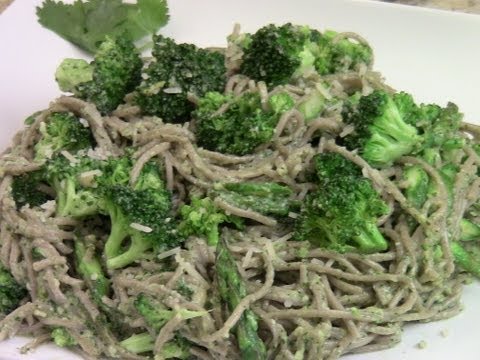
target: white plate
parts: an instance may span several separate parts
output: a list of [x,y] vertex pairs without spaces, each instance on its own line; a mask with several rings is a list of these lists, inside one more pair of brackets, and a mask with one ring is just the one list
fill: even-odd
[[[413,93],[418,101],[429,101],[445,104],[448,100],[457,103],[464,112],[467,121],[480,123],[480,48],[478,40],[480,33],[480,16],[446,12],[360,0],[203,0],[170,0],[171,22],[161,33],[175,37],[178,41],[194,42],[200,45],[222,45],[235,22],[241,23],[245,31],[252,31],[269,22],[308,24],[319,29],[330,28],[341,31],[355,31],[367,38],[373,47],[376,55],[375,68],[383,73],[392,87]],[[56,67],[63,58],[83,56],[77,49],[54,34],[42,28],[36,21],[34,5],[39,4],[41,0],[18,0],[0,16],[0,114],[1,118],[0,149],[5,148],[14,132],[22,126],[23,119],[35,111],[46,107],[59,94],[53,76]],[[464,299],[465,311],[454,319],[435,323],[410,325],[406,328],[402,343],[393,349],[378,353],[350,356],[350,360],[446,359],[476,360],[480,358],[480,343],[476,330],[480,321],[480,307],[475,300],[480,298],[480,286],[475,284],[465,288]],[[0,360],[26,359],[39,360],[71,360],[79,358],[51,345],[42,347],[33,354],[19,355],[17,349],[25,340],[14,339],[0,344]],[[427,343],[426,349],[420,351],[414,346],[424,339]],[[439,333],[446,329],[449,335],[444,338]]]

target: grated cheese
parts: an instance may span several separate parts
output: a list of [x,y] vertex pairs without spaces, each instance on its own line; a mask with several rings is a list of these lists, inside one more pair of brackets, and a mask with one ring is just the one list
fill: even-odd
[[153,231],[153,229],[147,226],[142,225],[137,223],[132,223],[131,222],[130,227],[134,229],[142,232],[149,233]]
[[92,187],[95,185],[94,180],[95,176],[99,176],[102,175],[102,171],[98,169],[94,169],[96,170],[92,170],[84,172],[79,175],[79,181],[82,186],[87,187]]
[[73,155],[66,150],[62,150],[61,153],[71,164],[76,164],[78,161]]
[[165,88],[163,91],[164,93],[169,94],[178,94],[182,93],[182,89],[179,87],[171,87],[169,88]]
[[85,128],[89,128],[90,126],[87,120],[82,118],[80,118],[79,121]]

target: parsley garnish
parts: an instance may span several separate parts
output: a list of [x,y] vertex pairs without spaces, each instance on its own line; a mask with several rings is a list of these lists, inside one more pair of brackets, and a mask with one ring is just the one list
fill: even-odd
[[61,1],[45,0],[41,6],[37,8],[38,21],[45,27],[53,31],[65,39],[75,44],[81,48],[91,53],[95,52],[99,45],[107,35],[114,37],[119,36],[128,36],[134,41],[150,34],[156,33],[158,29],[166,24],[169,18],[166,0],[138,0],[136,4],[123,3],[122,0],[93,0],[87,1],[77,0],[72,4],[66,4]]

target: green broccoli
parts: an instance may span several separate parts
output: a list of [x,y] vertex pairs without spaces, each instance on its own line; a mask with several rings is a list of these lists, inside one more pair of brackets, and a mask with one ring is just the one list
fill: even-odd
[[450,245],[455,261],[459,266],[459,267],[475,276],[480,278],[480,249],[478,244],[470,243],[463,243],[461,244],[456,241],[452,241]]
[[146,78],[137,89],[134,101],[142,110],[144,114],[160,116],[165,122],[184,122],[190,120],[190,114],[194,109],[194,104],[188,100],[188,93],[200,97],[210,91],[223,91],[226,81],[226,69],[224,63],[224,56],[220,53],[199,48],[190,44],[177,44],[171,39],[157,34],[153,39],[155,44],[152,52],[154,60],[146,70]]
[[117,39],[107,37],[105,41],[101,44],[92,63],[86,64],[84,60],[78,59],[66,59],[58,68],[56,74],[56,78],[60,87],[63,91],[72,92],[75,96],[94,103],[100,112],[105,114],[114,110],[117,106],[123,102],[125,95],[134,90],[141,80],[141,71],[143,64],[139,54],[133,43],[125,37],[120,37]]
[[459,111],[457,106],[452,103],[448,103],[446,107],[442,108],[436,105],[422,105],[423,114],[428,114],[423,116],[425,120],[418,124],[422,129],[424,133],[424,146],[427,148],[440,148],[445,151],[448,150],[461,148],[464,144],[465,140],[461,135],[460,128],[463,116]]
[[80,150],[93,147],[95,143],[93,136],[89,128],[85,127],[72,113],[62,112],[64,113],[54,113],[50,115],[46,122],[42,123],[40,127],[41,139],[35,145],[35,159],[41,161],[49,158],[63,150],[74,153]]
[[52,186],[56,193],[57,215],[62,216],[83,217],[99,213],[99,197],[94,185],[94,181],[82,178],[82,174],[93,171],[97,171],[101,172],[101,162],[87,157],[77,157],[75,163],[73,163],[62,155],[58,155],[51,159],[46,166],[46,180]]
[[[118,185],[128,185],[130,181],[130,173],[132,169],[133,163],[129,153],[124,156],[107,158],[109,159],[102,161],[101,165],[101,169],[102,173],[96,180],[99,186],[99,188]],[[155,167],[151,167],[150,163],[145,164],[149,170],[155,171]]]
[[28,293],[26,289],[22,285],[18,284],[9,271],[0,263],[0,318],[7,315],[14,310],[19,306],[21,301],[26,297]]
[[314,89],[309,92],[297,105],[297,109],[301,112],[307,122],[319,116],[325,108],[327,101],[320,91]]
[[348,38],[343,37],[338,33],[331,30],[326,30],[320,37],[317,43],[318,49],[314,64],[315,68],[319,74],[323,75],[354,70],[360,64],[370,65],[373,60],[373,51],[368,45],[352,41]]
[[[209,93],[200,100],[198,109],[194,113],[194,117],[197,121],[196,126],[196,133],[198,144],[207,149],[224,153],[239,155],[251,154],[258,146],[270,141],[273,136],[276,125],[282,113],[294,107],[294,100],[285,93],[279,93],[271,96],[268,101],[269,110],[262,109],[260,95],[255,92],[248,92],[238,97],[216,93]],[[220,113],[217,111],[223,106],[227,106],[226,110]]]
[[[224,303],[229,312],[233,311],[244,297],[248,296],[245,284],[238,270],[236,262],[226,245],[225,240],[220,240],[217,246],[217,250],[215,267],[218,289],[222,303]],[[252,310],[247,308],[238,321],[234,330],[239,348],[243,359],[258,360],[262,360],[267,358],[265,345],[258,334],[258,325],[256,317]]]
[[[157,251],[168,249],[179,244],[180,238],[175,234],[176,230],[173,228],[171,211],[172,207],[171,196],[166,189],[157,165],[153,162],[144,166],[137,182],[134,187],[117,182],[116,177],[123,179],[126,174],[125,164],[121,161],[117,161],[118,166],[108,171],[98,181],[102,199],[102,210],[111,218],[111,231],[105,245],[105,253],[108,269],[114,269],[121,268],[145,256],[147,251],[153,249]],[[123,248],[124,243],[129,237],[130,243],[126,249]]]
[[459,240],[464,241],[475,241],[480,240],[480,226],[470,220],[463,218],[460,223],[460,236]]
[[77,343],[75,339],[71,336],[67,329],[66,329],[62,327],[57,327],[52,330],[51,335],[52,338],[55,344],[61,347],[69,347],[77,345]]
[[205,311],[193,311],[185,309],[173,310],[167,308],[158,301],[154,300],[155,299],[144,294],[139,294],[134,302],[135,308],[145,320],[149,328],[151,328],[157,334],[165,324],[176,315],[186,320],[207,315]]
[[412,165],[414,166],[409,166],[404,169],[403,177],[405,182],[407,186],[405,192],[406,197],[413,206],[418,209],[421,209],[423,205],[426,201],[428,197],[429,193],[429,189],[431,185],[429,176],[421,166],[417,165]]
[[55,76],[57,83],[61,91],[68,92],[76,93],[77,91],[76,87],[80,84],[89,82],[93,80],[93,66],[83,59],[66,58],[62,62],[58,67],[56,71]]
[[289,83],[296,78],[315,70],[322,75],[356,68],[360,62],[369,65],[373,59],[372,50],[366,45],[357,43],[345,38],[337,37],[337,32],[327,31],[323,34],[306,26],[299,26],[288,23],[281,26],[271,24],[263,27],[253,34],[244,38],[249,40],[237,43],[242,49],[244,54],[242,60],[240,72],[256,80],[261,80],[272,86]]
[[244,182],[240,183],[227,183],[217,184],[215,187],[214,195],[219,197],[226,202],[239,208],[248,209],[267,215],[282,216],[287,216],[295,204],[291,199],[293,193],[291,189],[287,186],[269,182],[258,183],[250,182]]
[[[163,359],[168,359],[172,358],[179,359],[188,359],[190,356],[190,344],[184,337],[177,336],[173,339],[164,344],[159,354],[155,354]],[[120,342],[121,346],[132,353],[137,354],[148,352],[152,352],[154,349],[155,339],[147,332],[139,334],[136,334]]]
[[362,156],[371,164],[375,166],[389,166],[396,160],[402,156],[410,153],[417,149],[421,144],[422,138],[418,133],[416,128],[405,121],[405,117],[411,117],[410,109],[407,105],[401,101],[403,97],[396,97],[382,90],[376,90],[367,96],[361,98],[357,107],[355,110],[344,113],[344,121],[355,126],[355,131],[351,134],[345,137],[345,143],[350,150],[359,149]]
[[289,83],[293,77],[299,76],[310,69],[314,68],[315,57],[318,50],[317,40],[321,37],[319,32],[304,26],[296,26],[289,23],[281,26],[271,24],[263,27],[253,34],[244,51],[240,72],[258,81],[263,80],[270,86],[274,86]]
[[[145,256],[147,251],[153,248],[157,251],[171,248],[179,244],[179,239],[175,236],[174,231],[169,225],[171,205],[170,194],[165,190],[161,191],[152,189],[135,190],[127,186],[111,186],[105,194],[105,208],[111,220],[111,231],[105,246],[105,253],[107,260],[107,268],[112,269],[121,268]],[[126,238],[130,238],[130,244],[126,250],[122,252],[122,246]],[[145,227],[145,230],[137,228],[140,226]]]
[[[134,301],[134,306],[140,315],[146,320],[147,326],[153,333],[157,334],[166,323],[175,316],[179,316],[185,320],[207,315],[206,311],[193,311],[185,309],[174,310],[166,308],[163,304],[154,298],[141,293]],[[166,343],[161,350],[161,354],[162,358],[174,358],[185,359],[189,357],[190,343],[184,338],[177,334],[174,338]],[[132,353],[141,353],[153,350],[154,340],[150,333],[136,334],[120,343]]]
[[[378,218],[387,213],[388,208],[368,179],[362,177],[359,170],[338,154],[318,154],[314,159],[318,180],[318,189],[308,193],[301,210],[300,215],[296,222],[294,238],[300,241],[308,241],[317,246],[340,252],[346,252],[357,251],[361,253],[369,253],[387,250],[388,244],[376,225]],[[334,169],[339,168],[336,175]]]
[[223,210],[217,208],[211,199],[207,197],[200,199],[195,197],[191,199],[191,203],[184,205],[180,208],[180,212],[182,219],[178,225],[178,231],[181,236],[186,238],[191,235],[204,236],[207,240],[208,245],[215,246],[218,242],[220,234],[220,225],[227,223],[229,223],[240,229],[244,226],[241,218],[234,216],[225,214]]
[[358,178],[362,176],[361,169],[357,165],[350,161],[349,161],[342,156],[336,153],[323,153],[313,158],[314,172],[313,181],[323,184],[336,181],[337,177],[344,177],[353,176]]
[[45,172],[43,167],[42,169],[38,170],[13,177],[12,184],[12,196],[16,204],[17,210],[26,205],[32,207],[39,206],[52,199],[51,196],[39,189],[40,186],[45,183]]

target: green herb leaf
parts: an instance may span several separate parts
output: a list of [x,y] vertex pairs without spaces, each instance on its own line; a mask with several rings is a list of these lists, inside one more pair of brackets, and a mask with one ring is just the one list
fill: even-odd
[[137,4],[135,5],[130,4],[129,12],[130,11],[129,17],[131,21],[130,33],[133,38],[138,39],[146,35],[155,33],[161,26],[165,25],[169,17],[168,12],[168,8],[166,0],[137,0]]
[[119,36],[128,36],[134,41],[153,33],[168,22],[168,8],[166,0],[138,0],[136,4],[127,4],[119,0],[93,0],[87,1],[77,0],[72,4],[66,4],[61,1],[45,0],[41,7],[37,7],[38,21],[45,27],[55,32],[62,37],[92,54],[107,35],[114,37]]

